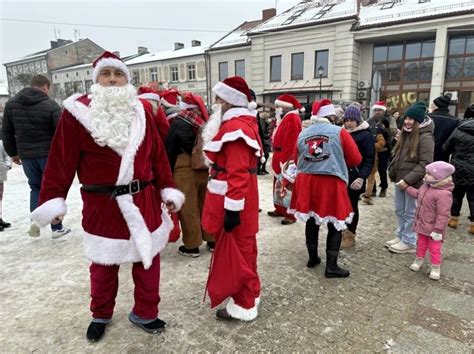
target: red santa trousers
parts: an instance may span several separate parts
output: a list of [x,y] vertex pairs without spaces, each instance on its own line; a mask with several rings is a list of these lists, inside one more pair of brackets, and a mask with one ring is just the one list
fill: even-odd
[[[135,304],[133,309],[133,313],[142,319],[147,320],[147,319],[154,320],[158,315],[158,305],[160,301],[159,291],[160,269],[160,257],[158,253],[153,260],[151,267],[145,271],[142,262],[133,263],[132,275],[135,286],[134,294]],[[92,263],[90,267],[91,297],[92,298],[90,306],[93,316],[93,318],[108,319],[112,318],[118,287],[118,279],[119,265],[114,265],[108,266]]]
[[258,253],[257,248],[256,235],[250,236],[238,236],[234,238],[237,246],[240,251],[242,256],[251,270],[254,271],[257,276],[256,280],[249,281],[246,285],[242,287],[240,291],[232,296],[235,304],[245,309],[253,308],[256,305],[255,300],[260,297],[260,292],[261,288],[260,281],[257,270],[257,259]]
[[[278,213],[284,217],[291,220],[295,220],[297,219],[293,216],[295,215],[289,214],[287,212],[287,208],[284,207],[276,204],[274,204],[275,209],[277,212]],[[276,177],[274,177],[273,182],[273,194],[275,191]]]

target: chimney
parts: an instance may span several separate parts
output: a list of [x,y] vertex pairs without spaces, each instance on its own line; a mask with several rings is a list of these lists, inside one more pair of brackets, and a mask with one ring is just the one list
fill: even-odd
[[175,42],[174,45],[174,50],[184,49],[182,48],[184,48],[184,44],[179,42]]
[[118,57],[120,58],[120,52],[118,51],[113,51],[112,53]]
[[197,47],[201,46],[201,41],[197,40],[192,40],[191,45],[193,47]]
[[138,49],[138,54],[145,54],[149,53],[147,47],[139,46]]
[[262,21],[266,21],[276,16],[276,9],[274,8],[268,8],[270,9],[266,9],[262,10]]
[[58,47],[58,42],[56,41],[50,41],[50,45],[51,49],[59,48]]

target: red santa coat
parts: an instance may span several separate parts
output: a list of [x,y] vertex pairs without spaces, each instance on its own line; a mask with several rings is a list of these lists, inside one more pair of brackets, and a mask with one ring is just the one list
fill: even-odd
[[150,102],[146,100],[142,100],[143,106],[144,104],[145,110],[149,111],[153,117],[156,126],[158,130],[159,135],[162,139],[163,143],[165,141],[170,127],[170,124],[162,107],[160,106],[156,107]]
[[223,114],[223,122],[219,131],[211,142],[207,142],[203,149],[208,159],[220,168],[224,167],[225,171],[217,171],[215,167],[210,170],[211,179],[209,180],[203,214],[202,223],[204,230],[213,235],[222,234],[224,218],[224,209],[240,211],[241,224],[232,231],[234,235],[249,236],[258,233],[258,207],[259,203],[257,177],[255,170],[262,153],[262,147],[258,132],[258,127],[255,115],[251,115],[250,110],[243,108],[232,108]]
[[281,168],[280,164],[283,164],[289,160],[292,159],[298,136],[302,129],[302,125],[300,117],[297,110],[293,110],[286,114],[276,129],[273,138],[273,147],[272,168],[275,174],[281,174]]
[[90,100],[85,96],[75,95],[64,101],[64,110],[53,139],[41,188],[39,206],[32,214],[32,218],[40,227],[49,224],[54,217],[66,213],[65,199],[77,171],[80,183],[88,185],[124,185],[134,180],[151,181],[151,185],[135,195],[125,194],[112,199],[109,195],[81,191],[83,202],[83,215],[82,224],[84,231],[85,254],[92,262],[105,265],[119,264],[127,262],[143,262],[145,268],[149,267],[153,259],[166,245],[173,224],[161,201],[173,201],[179,210],[184,201],[184,195],[174,188],[171,172],[162,141],[159,137],[151,115],[140,102],[134,107],[136,115],[131,124],[129,144],[122,150],[98,146],[90,135],[90,122],[88,116]]

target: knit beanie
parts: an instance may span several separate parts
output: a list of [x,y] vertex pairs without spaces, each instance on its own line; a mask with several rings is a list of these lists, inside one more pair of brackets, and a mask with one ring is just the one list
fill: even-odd
[[344,120],[353,120],[360,124],[362,120],[361,119],[361,113],[359,108],[355,106],[349,106],[344,113]]
[[469,106],[466,110],[464,114],[464,118],[474,118],[474,104],[473,104]]
[[443,110],[447,110],[451,102],[451,96],[445,95],[444,96],[440,96],[435,99],[434,99],[433,103],[440,109]]
[[442,161],[437,161],[427,165],[425,169],[427,173],[428,173],[435,178],[435,181],[440,181],[447,178],[452,175],[455,171],[455,167],[452,165],[446,162]]
[[419,101],[409,107],[405,112],[405,117],[408,117],[412,118],[421,124],[424,121],[427,110],[427,108],[424,102],[420,101]]

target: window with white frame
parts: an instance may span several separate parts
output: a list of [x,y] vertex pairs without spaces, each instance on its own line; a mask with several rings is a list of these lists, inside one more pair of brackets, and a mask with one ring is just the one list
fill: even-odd
[[196,70],[194,62],[193,64],[187,64],[187,70],[188,80],[192,81],[195,80],[196,80]]
[[175,82],[179,81],[179,77],[178,68],[177,66],[171,66],[170,69],[171,82]]
[[158,80],[158,72],[157,67],[153,67],[149,69],[150,79],[151,82],[157,82]]
[[222,81],[228,77],[228,62],[219,62],[218,65],[219,77],[219,81]]
[[235,75],[240,77],[245,78],[245,60],[236,60],[235,63]]

